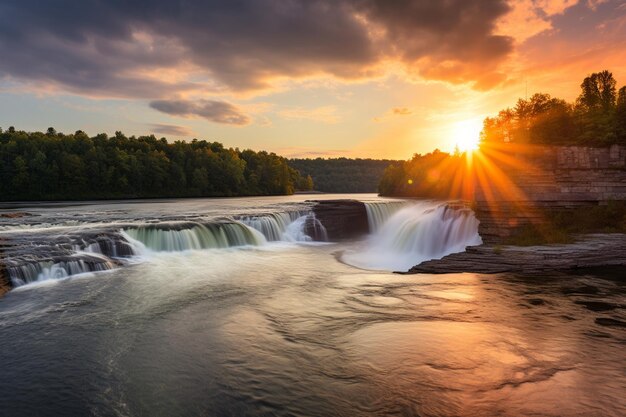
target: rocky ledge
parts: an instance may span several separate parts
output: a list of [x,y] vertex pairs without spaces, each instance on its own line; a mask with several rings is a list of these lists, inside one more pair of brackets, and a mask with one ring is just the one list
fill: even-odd
[[[0,298],[11,289],[11,284],[7,273],[4,265],[0,260]],[[3,248],[5,243],[4,239],[0,238],[0,259],[2,258],[3,252]]]
[[7,277],[6,276],[5,272],[0,265],[0,297],[1,297],[6,293],[10,291],[11,287]]
[[[368,217],[365,204],[363,202],[355,200],[312,200],[313,205],[313,211],[317,220],[325,227],[329,241],[337,241],[359,237],[369,232]],[[311,236],[316,236],[316,232],[307,228],[306,232]]]
[[580,237],[575,243],[553,245],[520,247],[516,246],[483,245],[466,248],[465,252],[451,254],[440,259],[427,261],[415,266],[405,273],[409,274],[424,273],[432,274],[469,272],[474,273],[492,273],[513,272],[532,273],[590,267],[615,266],[626,266],[626,234],[591,234]]

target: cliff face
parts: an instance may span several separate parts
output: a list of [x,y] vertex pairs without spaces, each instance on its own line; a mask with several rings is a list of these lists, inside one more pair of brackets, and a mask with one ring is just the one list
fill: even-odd
[[524,225],[532,224],[537,225],[543,222],[546,211],[566,211],[581,206],[602,204],[612,200],[626,200],[626,146],[615,145],[605,148],[574,147],[520,146],[510,145],[495,151],[487,149],[484,153],[488,164],[497,165],[499,174],[476,181],[475,198],[475,213],[480,222],[479,231],[485,242],[492,243],[513,235]]

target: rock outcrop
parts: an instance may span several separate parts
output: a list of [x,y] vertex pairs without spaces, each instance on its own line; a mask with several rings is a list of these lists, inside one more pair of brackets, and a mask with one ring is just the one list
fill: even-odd
[[431,274],[470,272],[475,273],[494,273],[511,272],[534,273],[548,271],[591,267],[612,266],[626,266],[626,234],[592,234],[581,237],[576,243],[571,244],[536,246],[521,247],[517,246],[505,246],[483,245],[466,248],[465,252],[452,254],[437,260],[426,261],[410,269],[407,273],[433,273]]
[[[0,264],[0,298],[7,292],[11,289],[12,285],[7,273],[5,266],[1,261]],[[3,249],[4,243],[3,239],[0,238],[0,259],[2,259]]]
[[526,224],[540,225],[545,222],[546,213],[563,212],[582,206],[597,205],[612,200],[626,200],[626,146],[615,145],[603,148],[597,148],[570,146],[564,147],[535,146],[507,144],[496,150],[488,148],[482,151],[484,164],[483,170],[489,172],[489,165],[497,166],[490,177],[484,176],[476,181],[474,210],[480,222],[479,233],[485,243],[497,243],[510,236],[514,235]]
[[[329,241],[336,241],[358,237],[368,233],[369,227],[367,212],[364,203],[356,200],[318,200],[313,207],[313,211],[317,220],[325,227]],[[306,230],[306,233],[312,236],[316,232],[313,230]]]

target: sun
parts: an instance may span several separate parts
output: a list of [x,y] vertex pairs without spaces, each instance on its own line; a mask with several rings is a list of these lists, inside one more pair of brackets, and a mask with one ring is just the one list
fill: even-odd
[[483,125],[481,119],[477,118],[465,120],[455,123],[452,132],[452,142],[462,152],[477,150],[479,146],[480,134]]

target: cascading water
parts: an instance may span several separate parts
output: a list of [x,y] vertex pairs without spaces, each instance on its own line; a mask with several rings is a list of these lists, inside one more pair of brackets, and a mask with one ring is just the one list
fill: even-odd
[[247,226],[259,231],[267,241],[278,241],[283,240],[283,236],[289,225],[300,217],[301,217],[301,213],[297,212],[279,212],[277,213],[271,213],[261,216],[252,216],[240,218],[240,221]]
[[[153,252],[169,252],[247,246],[261,246],[273,241],[304,242],[315,240],[326,240],[326,231],[311,211],[273,211],[260,215],[238,216],[213,221],[161,222],[114,226],[103,225],[99,228],[85,228],[81,225],[43,226],[28,228],[31,233],[28,238],[12,242],[5,249],[4,268],[11,283],[15,287],[38,281],[64,278],[78,274],[108,270],[127,262],[128,258],[146,253],[146,249]],[[25,229],[18,225],[5,228],[3,233],[8,234],[14,229]],[[65,227],[68,232],[60,233]]]
[[387,201],[383,202],[366,202],[365,205],[368,218],[368,222],[370,233],[376,232],[385,222],[388,219],[396,212],[408,204],[406,201]]
[[373,232],[358,251],[347,252],[341,257],[344,262],[364,269],[385,270],[406,270],[426,260],[437,259],[452,253],[464,251],[467,246],[479,245],[483,242],[478,234],[478,221],[469,209],[453,209],[446,204],[430,203],[415,203],[396,210],[383,210],[379,202],[375,207],[367,204],[368,214],[375,213]]
[[321,236],[321,241],[326,236],[324,228],[314,217],[313,213],[293,212],[278,212],[264,215],[243,217],[237,220],[228,220],[210,223],[176,223],[148,225],[125,229],[124,233],[132,240],[137,241],[144,245],[147,249],[158,252],[167,252],[243,246],[259,246],[273,241],[304,242],[314,240],[305,231],[306,222],[312,222],[317,237]]
[[109,259],[102,255],[90,254],[75,254],[62,260],[48,260],[38,261],[12,266],[6,268],[13,285],[15,287],[38,281],[54,279],[61,279],[69,276],[92,272],[96,272],[109,270],[115,267],[114,263]]
[[125,229],[124,231],[129,237],[142,243],[148,249],[159,252],[165,251],[170,252],[176,251],[193,250],[251,245],[258,246],[264,244],[266,240],[262,233],[239,222],[196,224],[167,224],[151,225]]

